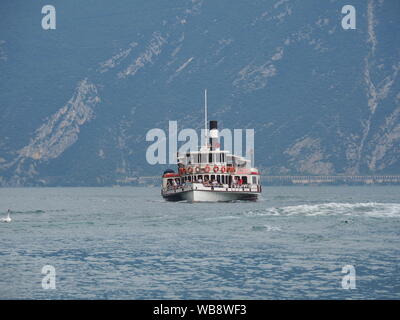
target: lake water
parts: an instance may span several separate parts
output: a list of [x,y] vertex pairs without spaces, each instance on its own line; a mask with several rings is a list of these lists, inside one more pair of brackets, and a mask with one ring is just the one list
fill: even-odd
[[[257,202],[215,203],[211,204],[169,203],[163,201],[158,188],[34,188],[0,189],[0,216],[10,207],[12,223],[0,223],[0,298],[47,299],[351,299],[400,298],[400,186],[365,186],[361,187],[264,187],[262,198]],[[56,271],[56,290],[42,289],[43,265],[53,265]],[[356,289],[342,289],[342,267],[353,264],[356,272]]]

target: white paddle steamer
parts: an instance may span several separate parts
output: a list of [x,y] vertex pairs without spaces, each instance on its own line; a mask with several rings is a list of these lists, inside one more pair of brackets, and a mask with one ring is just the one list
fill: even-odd
[[177,160],[178,168],[177,173],[170,169],[165,171],[162,177],[162,187],[161,194],[166,201],[212,202],[223,202],[241,200],[256,201],[261,191],[260,174],[256,168],[251,167],[251,161],[243,157],[234,155],[228,151],[220,150],[217,121],[210,121],[209,128],[209,133],[207,136],[207,96],[205,91],[205,120],[206,144],[199,149],[200,150],[177,155]]

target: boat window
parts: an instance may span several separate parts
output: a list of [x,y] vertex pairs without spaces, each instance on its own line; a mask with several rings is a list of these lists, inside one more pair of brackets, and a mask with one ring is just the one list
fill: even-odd
[[252,179],[252,184],[257,184],[257,180],[256,176],[253,176]]
[[209,179],[209,175],[205,175],[204,177],[204,181],[208,181]]
[[212,153],[209,153],[209,161],[207,162],[212,163]]
[[221,181],[221,176],[219,175],[217,175],[217,182],[220,183]]

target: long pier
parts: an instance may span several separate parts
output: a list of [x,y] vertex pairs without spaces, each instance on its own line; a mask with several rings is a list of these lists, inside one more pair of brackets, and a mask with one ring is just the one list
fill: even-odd
[[266,175],[262,177],[262,182],[266,185],[270,184],[275,185],[298,185],[321,184],[400,184],[400,175],[333,175],[315,176],[309,175],[305,176],[301,175],[275,176],[270,176]]
[[[386,185],[400,185],[400,175],[322,175],[318,176],[310,175],[283,175],[285,176],[262,175],[261,177],[262,185],[266,186],[271,185],[371,185],[375,184]],[[158,186],[161,182],[161,176],[142,176],[138,177],[121,179],[116,182],[121,185],[131,184],[142,185],[153,185]]]

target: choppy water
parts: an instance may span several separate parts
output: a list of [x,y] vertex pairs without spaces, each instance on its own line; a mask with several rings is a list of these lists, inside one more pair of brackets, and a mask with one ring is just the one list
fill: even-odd
[[[0,223],[0,298],[109,299],[319,299],[400,298],[400,187],[265,187],[261,201],[254,203],[222,203],[210,204],[166,203],[160,197],[159,188],[82,188],[0,189],[0,208],[1,216],[9,207],[13,211],[11,223]],[[356,290],[342,290],[342,267],[351,264],[356,268]],[[56,268],[56,290],[42,289],[42,267],[49,264]]]

